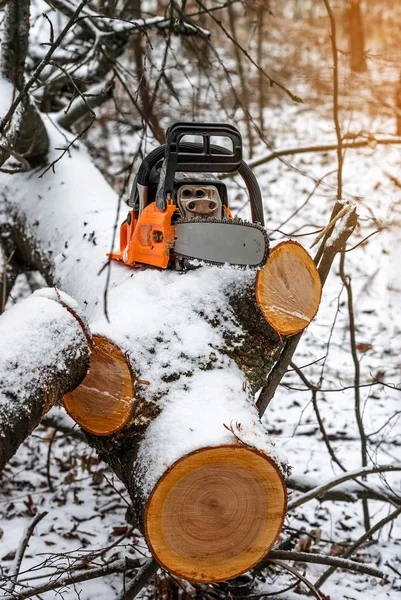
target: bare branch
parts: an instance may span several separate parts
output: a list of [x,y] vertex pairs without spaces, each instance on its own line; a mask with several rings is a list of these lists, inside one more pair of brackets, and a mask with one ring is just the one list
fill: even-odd
[[293,567],[279,560],[274,559],[270,559],[270,562],[277,565],[293,574],[308,587],[312,595],[319,600],[324,600],[320,594],[314,585],[303,575],[299,571]]
[[98,568],[85,569],[84,571],[76,571],[63,575],[52,581],[25,590],[17,593],[16,592],[11,596],[5,596],[3,600],[24,600],[48,592],[86,581],[106,576],[115,573],[120,573],[133,568],[137,567],[137,561],[129,559],[114,560],[109,563]]
[[[337,213],[333,215],[334,209],[330,219],[331,226],[327,231],[315,259],[317,265],[320,259],[318,270],[323,285],[324,285],[336,254],[343,248],[355,228],[357,220],[357,215],[354,203],[348,202],[348,210],[344,212],[343,216],[336,224],[333,220]],[[280,357],[269,374],[266,385],[262,389],[257,403],[260,415],[263,415],[275,393],[278,386],[285,374],[300,340],[303,332],[302,332],[287,339],[284,345]],[[332,239],[327,239],[331,234],[333,234]]]
[[158,563],[152,558],[148,560],[139,570],[136,575],[125,587],[120,596],[119,600],[133,600],[140,592],[149,582],[151,578],[155,575],[159,567]]
[[291,560],[308,563],[331,565],[336,568],[340,568],[368,575],[382,579],[386,578],[386,574],[378,569],[358,562],[332,556],[304,552],[300,552],[279,550],[273,550],[255,567],[258,569],[266,567],[270,559],[270,558],[282,560]]
[[68,130],[83,117],[88,116],[93,116],[91,110],[102,105],[110,99],[113,94],[113,82],[111,79],[110,81],[92,86],[87,91],[75,98],[69,107],[68,111],[62,110],[56,116],[56,121],[58,125]]
[[89,0],[82,0],[80,4],[75,11],[73,16],[63,29],[55,41],[49,49],[42,61],[41,61],[31,77],[21,90],[20,90],[4,118],[0,121],[0,133],[4,134],[6,127],[10,121],[15,111],[22,101],[26,99],[29,91],[34,83],[37,82],[39,77],[43,70],[49,62],[54,52],[60,45],[62,41],[68,32],[76,23],[76,19],[84,7],[88,4]]
[[[332,144],[326,144],[307,146],[303,146],[278,150],[248,161],[248,165],[252,168],[271,162],[271,161],[284,156],[291,156],[309,153],[321,153],[331,151],[337,151],[339,146],[336,142]],[[401,137],[376,136],[372,135],[371,137],[359,141],[345,142],[341,143],[341,148],[346,149],[356,149],[366,147],[373,149],[378,145],[397,145],[401,144]]]
[[301,98],[297,96],[282,84],[275,80],[270,76],[264,70],[261,66],[257,64],[245,48],[242,47],[230,34],[221,21],[214,16],[204,4],[200,0],[196,0],[198,5],[203,9],[218,26],[232,43],[236,46],[239,50],[258,71],[269,81],[270,85],[275,85],[282,90],[295,102],[304,102]]
[[[361,482],[357,481],[353,483],[341,484],[319,496],[319,502],[332,501],[350,502],[352,503],[363,498],[375,500],[385,501],[397,506],[401,504],[401,499],[396,493],[392,493],[384,487],[380,486],[363,484],[361,488]],[[287,488],[299,492],[308,492],[318,487],[315,480],[306,476],[291,476],[286,481]]]
[[366,475],[376,473],[382,473],[392,471],[401,471],[401,464],[395,463],[393,464],[368,467],[364,467],[352,472],[347,472],[317,487],[302,495],[296,500],[289,503],[288,510],[292,510],[312,499],[319,497],[331,489],[346,481],[354,479]]
[[33,518],[24,531],[13,562],[9,570],[8,575],[11,581],[8,591],[12,594],[16,585],[21,565],[27,546],[36,526],[48,513],[47,511],[43,512],[44,513],[39,513]]

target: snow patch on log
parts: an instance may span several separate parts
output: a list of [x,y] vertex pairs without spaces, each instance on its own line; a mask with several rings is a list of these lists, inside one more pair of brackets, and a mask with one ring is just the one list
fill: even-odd
[[73,353],[74,357],[82,356],[82,334],[73,318],[66,318],[65,309],[57,303],[47,300],[36,293],[26,299],[21,310],[21,304],[15,306],[6,311],[1,317],[0,359],[1,363],[0,370],[1,375],[0,388],[0,414],[5,408],[9,409],[9,397],[4,397],[3,390],[12,395],[14,399],[12,407],[16,412],[29,410],[25,403],[35,387],[43,383],[48,369],[55,370],[59,373],[66,372],[69,367],[64,356]]
[[[10,107],[12,103],[15,91],[14,87],[12,83],[0,77],[0,118],[4,117]],[[1,62],[1,55],[0,60]]]
[[28,435],[39,423],[41,418],[56,401],[60,400],[65,393],[75,388],[84,376],[88,365],[89,351],[86,337],[80,323],[74,315],[62,305],[36,292],[26,299],[7,310],[0,318],[0,470]]
[[286,462],[286,458],[279,453],[270,439],[265,428],[261,425],[252,395],[244,395],[244,375],[235,364],[231,364],[224,370],[198,372],[189,379],[185,388],[177,389],[173,388],[163,400],[164,405],[160,415],[149,425],[144,438],[139,447],[137,463],[139,467],[136,474],[139,489],[144,496],[149,495],[164,472],[183,456],[203,447],[225,445],[241,442],[265,453],[279,465]]

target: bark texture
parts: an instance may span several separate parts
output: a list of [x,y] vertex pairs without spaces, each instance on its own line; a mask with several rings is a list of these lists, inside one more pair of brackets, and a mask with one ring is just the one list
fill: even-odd
[[[82,381],[88,366],[89,350],[86,336],[78,320],[66,306],[46,296],[40,291],[10,309],[0,317],[0,471],[13,455],[19,446],[40,422],[43,415],[67,392],[73,389]],[[50,290],[50,294],[55,294],[54,290]]]
[[350,0],[347,11],[349,34],[350,65],[352,71],[359,72],[366,72],[367,68],[365,52],[365,38],[363,26],[363,22],[361,8],[361,4],[360,0]]
[[[13,154],[18,160],[27,161],[32,166],[39,164],[47,154],[49,141],[45,127],[39,114],[29,98],[25,97],[22,101],[6,131],[1,126],[0,149],[0,166]],[[0,69],[2,77],[13,86],[14,92],[10,91],[10,101],[17,90],[22,91],[24,84],[24,71],[29,39],[30,0],[13,0],[7,4],[5,9],[4,30],[2,38],[2,47]]]

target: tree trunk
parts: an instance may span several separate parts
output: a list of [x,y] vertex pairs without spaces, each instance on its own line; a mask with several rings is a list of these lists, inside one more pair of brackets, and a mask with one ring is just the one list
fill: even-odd
[[[257,305],[255,295],[255,272],[229,267],[209,266],[183,272],[145,268],[133,269],[114,263],[104,269],[106,253],[111,249],[113,224],[123,219],[123,215],[116,217],[117,198],[81,147],[71,148],[71,156],[57,163],[55,175],[49,171],[43,179],[27,173],[12,176],[0,173],[0,184],[6,212],[14,224],[13,232],[20,260],[41,271],[50,283],[61,287],[76,298],[85,311],[93,334],[118,350],[119,358],[108,363],[107,351],[97,375],[91,370],[81,389],[87,397],[87,390],[93,388],[102,405],[130,395],[119,377],[123,372],[134,388],[123,428],[111,426],[112,435],[87,433],[89,441],[125,484],[131,497],[137,518],[156,557],[168,570],[195,581],[222,580],[246,571],[262,557],[278,536],[285,513],[286,495],[282,475],[286,468],[259,420],[252,394],[263,384],[282,347],[280,338],[268,325]],[[99,402],[86,403],[86,428],[95,431]],[[52,147],[62,147],[59,133],[49,127]],[[54,150],[51,161],[59,155]]]
[[[4,28],[2,35],[0,70],[1,75],[4,79],[1,90],[1,94],[8,94],[11,102],[16,90],[21,91],[24,85],[24,69],[29,39],[29,10],[30,0],[15,0],[8,3],[5,9]],[[0,166],[10,157],[10,151],[19,158],[29,162],[30,166],[35,166],[43,160],[48,150],[48,139],[44,125],[40,116],[27,96],[21,103],[8,129],[0,131]],[[0,119],[5,116],[0,114]]]
[[351,70],[357,72],[366,72],[367,68],[365,52],[365,47],[363,23],[360,2],[360,0],[351,0],[347,8],[347,16],[349,32],[349,41],[350,63]]
[[40,422],[43,415],[67,392],[75,388],[83,379],[87,370],[89,354],[88,342],[80,321],[70,308],[71,300],[64,294],[58,299],[55,290],[40,290],[8,310],[0,318],[0,471],[14,454],[19,446]]

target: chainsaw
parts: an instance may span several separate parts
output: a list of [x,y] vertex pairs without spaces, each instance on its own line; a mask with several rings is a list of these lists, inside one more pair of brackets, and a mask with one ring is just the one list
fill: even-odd
[[[261,192],[254,174],[242,159],[242,137],[233,125],[209,123],[177,122],[169,127],[166,133],[166,143],[151,151],[144,159],[136,175],[129,201],[130,210],[120,229],[120,251],[109,254],[111,258],[132,266],[144,264],[162,268],[185,269],[194,259],[208,263],[256,267],[262,267],[266,262],[269,252],[269,241],[264,226],[263,208]],[[226,185],[214,174],[238,172],[246,185],[251,207],[252,223],[233,218],[229,208]],[[228,142],[229,148],[213,143],[222,138]],[[187,141],[188,137],[194,137],[201,142]]]

